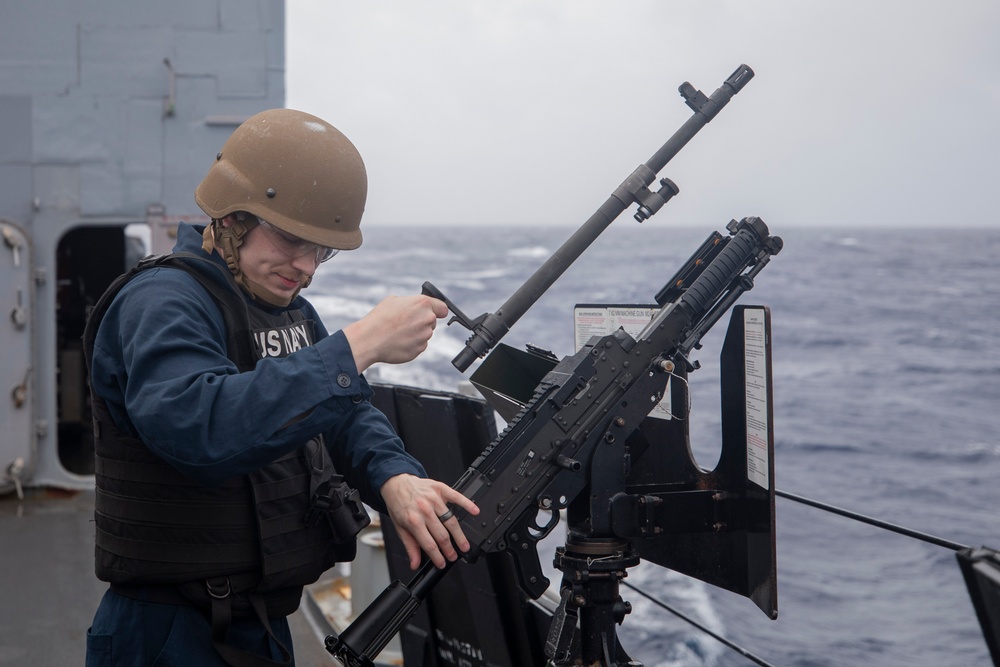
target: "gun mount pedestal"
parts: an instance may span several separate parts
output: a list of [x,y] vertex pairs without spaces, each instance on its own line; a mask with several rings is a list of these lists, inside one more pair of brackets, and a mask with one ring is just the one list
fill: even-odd
[[619,596],[619,582],[627,576],[626,569],[640,564],[640,558],[629,542],[614,538],[600,538],[572,533],[568,537],[565,546],[556,548],[554,566],[564,574],[561,586],[561,602],[553,618],[545,650],[551,664],[557,666],[579,664],[609,667],[643,667],[640,663],[631,660],[619,643],[615,628],[631,610],[631,605]]

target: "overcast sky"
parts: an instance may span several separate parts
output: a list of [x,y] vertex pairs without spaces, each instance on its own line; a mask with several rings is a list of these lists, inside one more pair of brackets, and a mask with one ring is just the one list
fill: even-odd
[[[755,79],[658,174],[676,182],[682,192],[648,223],[719,227],[732,218],[759,215],[773,228],[830,225],[1000,226],[996,203],[1000,168],[1000,2],[989,0],[688,1],[658,0],[371,0],[288,0],[287,5],[287,105],[324,117],[352,138],[367,163],[370,187],[366,219],[383,223],[580,224],[692,114],[676,90],[686,80],[708,96],[743,62],[756,70]],[[617,224],[635,224],[627,212]]]

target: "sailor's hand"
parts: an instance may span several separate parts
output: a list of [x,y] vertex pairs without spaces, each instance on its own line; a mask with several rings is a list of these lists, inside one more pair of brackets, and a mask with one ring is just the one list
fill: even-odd
[[443,301],[424,295],[413,295],[404,297],[390,296],[382,301],[360,320],[349,325],[343,329],[353,353],[358,372],[363,372],[371,365],[379,362],[395,364],[411,361],[426,349],[438,321],[449,313]]
[[406,549],[411,569],[417,569],[421,561],[421,550],[426,553],[437,568],[445,567],[446,561],[456,561],[459,555],[455,548],[463,552],[468,551],[470,545],[461,528],[458,519],[450,514],[449,504],[461,509],[472,515],[479,514],[479,508],[469,499],[451,487],[438,481],[416,477],[410,474],[401,474],[390,478],[384,483],[380,491],[394,525]]

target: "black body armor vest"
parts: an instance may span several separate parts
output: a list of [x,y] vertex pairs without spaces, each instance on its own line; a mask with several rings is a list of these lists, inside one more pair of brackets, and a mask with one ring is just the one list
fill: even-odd
[[[286,615],[297,609],[303,586],[315,582],[328,567],[355,558],[357,534],[370,520],[355,491],[335,472],[321,435],[261,469],[210,487],[191,481],[152,452],[140,439],[129,435],[115,425],[104,401],[92,392],[96,450],[96,572],[99,579],[121,586],[176,584],[193,603],[209,604],[205,581],[222,581],[236,597],[240,593],[260,594],[270,615]],[[191,253],[148,257],[113,283],[94,307],[84,333],[85,357],[90,371],[94,341],[100,321],[117,292],[139,272],[156,266],[186,270],[210,293],[224,316],[228,333],[228,356],[242,372],[251,370],[263,356],[283,356],[315,341],[314,325],[298,309],[274,315],[249,306],[230,275],[210,261]],[[202,271],[226,275],[228,287],[219,284]]]

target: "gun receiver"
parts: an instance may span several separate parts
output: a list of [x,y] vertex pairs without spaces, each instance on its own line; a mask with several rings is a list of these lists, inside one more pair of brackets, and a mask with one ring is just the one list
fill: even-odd
[[608,198],[605,202],[494,314],[485,313],[473,319],[466,316],[438,289],[430,283],[424,283],[423,293],[443,300],[455,316],[448,323],[457,322],[472,332],[464,348],[451,363],[463,373],[476,359],[484,356],[555,281],[626,208],[634,203],[639,204],[634,218],[641,223],[655,213],[680,190],[670,179],[662,178],[657,192],[648,190],[656,176],[702,127],[712,120],[755,74],[746,64],[739,66],[709,98],[685,81],[679,88],[679,92],[694,113],[648,161],[640,165]]
[[[766,224],[758,218],[746,218],[728,225],[729,237],[714,232],[656,297],[660,308],[636,339],[620,329],[611,335],[592,338],[580,351],[561,360],[544,377],[528,402],[453,486],[476,503],[482,512],[474,517],[455,511],[472,546],[463,559],[472,563],[484,553],[505,552],[513,557],[520,586],[531,598],[538,598],[550,584],[540,566],[536,545],[556,526],[560,514],[592,481],[595,454],[602,445],[622,444],[661,399],[671,374],[713,325],[753,283],[753,279],[782,247],[781,238],[770,236]],[[328,650],[348,665],[369,665],[448,569],[439,570],[427,562],[406,587],[396,580],[339,638],[327,637]],[[615,533],[610,516],[590,516],[594,531],[612,537]],[[615,484],[624,493],[624,462]],[[609,497],[617,489],[600,488],[591,491]]]

